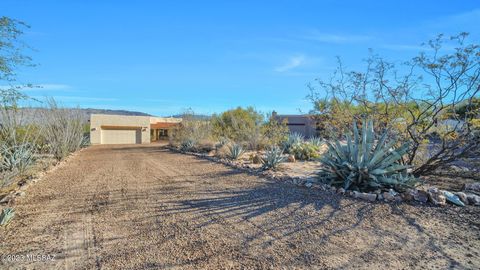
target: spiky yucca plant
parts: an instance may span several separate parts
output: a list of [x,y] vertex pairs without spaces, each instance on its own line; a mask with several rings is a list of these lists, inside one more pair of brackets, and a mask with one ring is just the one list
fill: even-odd
[[283,156],[283,152],[278,146],[274,146],[267,150],[264,157],[263,159],[262,157],[262,162],[263,164],[262,169],[273,169],[277,168],[279,164],[285,161],[287,159]]
[[338,140],[333,143],[327,142],[328,150],[323,156],[321,161],[324,166],[320,173],[321,179],[329,184],[337,186],[343,186],[343,188],[363,191],[392,188],[397,189],[414,185],[416,180],[412,175],[407,172],[408,166],[400,164],[399,162],[408,149],[408,143],[396,149],[392,148],[397,144],[394,140],[387,142],[388,132],[385,132],[377,142],[375,139],[375,134],[373,128],[373,123],[370,119],[367,123],[363,122],[361,135],[355,122],[353,125],[353,139],[350,134],[346,134],[346,145],[342,145]]
[[237,144],[236,143],[228,147],[229,151],[228,155],[229,159],[233,160],[237,160],[238,159],[242,156],[244,152],[244,148],[241,146],[243,145]]

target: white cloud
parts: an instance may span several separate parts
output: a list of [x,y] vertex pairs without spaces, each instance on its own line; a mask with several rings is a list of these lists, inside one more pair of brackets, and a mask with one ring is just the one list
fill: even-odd
[[71,86],[64,84],[37,84],[29,87],[30,86],[18,85],[2,85],[1,84],[0,89],[9,89],[14,88],[23,91],[66,91],[72,88]]
[[295,56],[290,58],[288,62],[283,65],[277,67],[276,66],[274,70],[277,72],[286,72],[296,68],[304,64],[306,60],[304,56],[302,55],[298,56]]
[[309,34],[301,36],[302,39],[304,39],[321,42],[326,43],[334,43],[338,44],[353,43],[365,42],[374,39],[372,36],[364,35],[337,34],[325,33],[320,32],[315,30],[316,31],[311,31]]
[[417,45],[399,44],[383,44],[385,45],[380,45],[381,48],[383,48],[396,51],[428,51],[432,49],[426,46]]
[[[68,102],[72,103],[77,102],[91,102],[110,101],[116,101],[119,99],[113,98],[102,98],[92,97],[72,96],[53,96],[54,99],[60,102]],[[41,100],[46,97],[38,96],[34,96],[33,98],[40,100]]]

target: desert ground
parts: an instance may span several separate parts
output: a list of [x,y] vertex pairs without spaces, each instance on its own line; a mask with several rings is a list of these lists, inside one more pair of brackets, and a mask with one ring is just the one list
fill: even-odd
[[[16,204],[17,215],[7,227],[0,229],[0,269],[214,269],[408,269],[478,269],[480,265],[480,207],[437,207],[405,204],[369,203],[319,190],[300,188],[288,183],[274,181],[237,171],[225,166],[191,156],[171,152],[160,145],[132,146],[94,146],[87,148],[28,188],[26,195],[18,198]],[[52,256],[54,260],[26,259],[27,255]],[[17,261],[6,259],[8,255],[17,255]]]

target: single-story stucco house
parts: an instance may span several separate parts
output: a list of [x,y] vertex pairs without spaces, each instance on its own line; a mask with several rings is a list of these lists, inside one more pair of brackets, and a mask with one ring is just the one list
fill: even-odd
[[101,144],[146,144],[168,138],[168,134],[170,130],[181,122],[182,118],[167,118],[147,116],[134,116],[116,115],[92,114],[90,117],[90,140],[92,145]]

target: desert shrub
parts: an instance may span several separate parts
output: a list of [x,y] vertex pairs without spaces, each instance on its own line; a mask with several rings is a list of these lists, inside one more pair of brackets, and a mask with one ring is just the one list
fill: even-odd
[[186,139],[185,141],[181,142],[180,146],[180,150],[184,152],[188,152],[187,151],[191,152],[195,150],[195,148],[196,142],[194,140],[190,139]]
[[327,142],[329,148],[321,160],[324,167],[320,172],[320,176],[323,181],[329,184],[337,186],[341,186],[346,189],[365,191],[380,189],[387,189],[392,188],[398,190],[414,185],[417,179],[407,172],[409,166],[401,164],[401,159],[408,151],[408,143],[405,144],[398,148],[392,148],[398,143],[394,140],[387,142],[389,132],[385,132],[377,142],[373,128],[373,123],[371,120],[367,123],[363,122],[361,134],[358,130],[356,122],[353,126],[353,139],[349,132],[345,135],[347,142],[344,146],[337,140],[333,143]]
[[44,130],[42,135],[47,143],[50,152],[57,160],[61,160],[71,153],[76,151],[86,144],[86,139],[84,136],[84,123],[83,118],[79,110],[75,110],[60,108],[53,99],[47,99],[47,108],[41,111]]
[[297,160],[311,160],[316,159],[320,157],[320,147],[312,144],[309,142],[303,142],[301,143],[296,143],[291,146],[289,150],[290,154],[294,155]]
[[256,147],[261,137],[261,128],[263,121],[263,116],[251,107],[244,109],[239,107],[235,109],[226,111],[218,115],[213,115],[211,120],[212,124],[213,133],[217,138],[224,137],[236,142],[250,142],[251,147]]
[[234,144],[228,146],[229,151],[228,156],[228,158],[232,160],[236,160],[240,158],[243,154],[245,151],[242,145],[234,143]]
[[198,152],[203,153],[207,153],[216,149],[216,144],[210,140],[202,140],[198,142],[197,142],[195,146],[195,150]]
[[[177,146],[181,146],[186,143],[191,142],[195,145],[198,143],[208,141],[212,141],[211,124],[209,120],[197,117],[194,112],[190,110],[186,112],[182,115],[182,122],[171,131],[173,132],[169,132],[169,141],[171,145]],[[195,150],[192,147],[189,151]]]
[[268,121],[264,123],[263,128],[262,126],[263,131],[262,131],[264,138],[264,144],[270,146],[280,146],[283,142],[287,140],[289,131],[287,124],[287,120],[285,118],[281,123],[271,115],[267,115]]
[[480,133],[475,131],[475,124],[480,114],[479,88],[480,78],[480,45],[469,41],[467,32],[448,38],[440,35],[435,39],[425,43],[426,48],[413,58],[399,64],[388,61],[376,54],[372,54],[366,60],[365,70],[346,71],[340,61],[337,69],[329,79],[317,79],[318,85],[310,85],[311,94],[309,96],[314,106],[314,113],[324,129],[322,133],[333,138],[343,130],[347,130],[352,121],[369,118],[374,120],[374,130],[380,131],[388,127],[389,137],[396,137],[403,142],[409,142],[410,146],[404,158],[405,162],[412,166],[414,176],[433,174],[436,169],[450,166],[460,160],[468,167],[475,167],[474,161],[480,153]]
[[223,137],[221,137],[215,145],[215,150],[217,150],[221,148],[229,143],[229,140],[227,138]]
[[271,148],[266,151],[265,155],[261,160],[263,164],[262,168],[265,169],[276,169],[280,163],[284,162],[287,159],[283,156],[283,152],[281,148],[277,146],[272,146]]
[[12,89],[0,90],[0,187],[10,184],[13,179],[18,175],[23,173],[34,161],[34,157],[36,153],[36,143],[41,133],[37,126],[28,124],[27,118],[22,109],[18,108],[18,103],[28,98],[13,88]]

